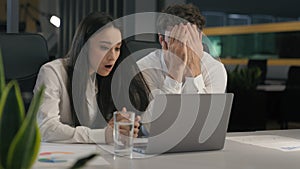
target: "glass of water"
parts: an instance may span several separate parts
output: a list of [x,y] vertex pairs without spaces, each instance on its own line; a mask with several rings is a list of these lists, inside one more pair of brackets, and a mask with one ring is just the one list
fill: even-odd
[[133,140],[134,131],[135,113],[133,112],[125,112],[118,111],[114,112],[114,128],[113,132],[114,142],[114,151],[115,155],[120,156],[127,156],[131,158],[132,158]]

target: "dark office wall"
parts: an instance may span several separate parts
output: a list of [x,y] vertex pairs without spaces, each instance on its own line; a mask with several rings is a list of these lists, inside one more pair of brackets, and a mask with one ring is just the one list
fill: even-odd
[[124,8],[124,3],[127,2],[132,1],[130,0],[125,1],[121,0],[67,0],[62,0],[64,1],[59,1],[59,13],[61,20],[61,28],[59,33],[58,52],[58,57],[60,57],[64,56],[67,52],[71,44],[72,39],[75,32],[76,28],[81,20],[88,14],[94,11],[100,11],[108,13],[115,18],[117,18],[121,16],[123,16]]
[[290,17],[292,18],[297,17],[295,18],[300,17],[300,9],[299,11],[300,1],[298,0],[243,0],[245,1],[238,0],[187,0],[187,3],[192,3],[196,5],[200,8],[201,11],[217,11],[229,13],[255,14],[274,15],[272,16],[283,17]]
[[[160,5],[159,0],[150,0],[152,1],[146,0],[64,0],[59,2],[59,11],[62,22],[61,28],[59,33],[58,54],[57,58],[64,56],[67,52],[70,46],[76,27],[79,23],[82,18],[83,18],[89,13],[93,11],[100,11],[107,12],[115,18],[119,18],[125,15],[133,14],[139,12],[153,12],[158,11]],[[142,40],[155,40],[155,37],[153,35],[147,36],[149,35],[142,35],[137,39]],[[129,29],[135,29],[135,25],[130,25],[133,27]],[[160,1],[163,2],[164,0]]]

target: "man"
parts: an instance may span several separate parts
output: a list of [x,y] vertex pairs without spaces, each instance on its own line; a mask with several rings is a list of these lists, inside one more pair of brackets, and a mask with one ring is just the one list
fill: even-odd
[[202,31],[205,21],[198,8],[191,4],[185,4],[181,5],[173,5],[168,7],[162,12],[166,14],[158,17],[157,24],[159,35],[159,41],[162,47],[162,50],[156,50],[138,61],[138,65],[143,74],[152,94],[161,93],[224,93],[226,89],[227,79],[226,71],[222,63],[215,59],[207,53],[203,51],[202,38]]

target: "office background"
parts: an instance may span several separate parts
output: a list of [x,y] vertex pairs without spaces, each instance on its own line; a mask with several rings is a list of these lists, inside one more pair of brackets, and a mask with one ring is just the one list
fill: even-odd
[[[238,91],[233,91],[237,96],[235,100],[244,100],[244,102],[234,104],[241,109],[234,110],[231,123],[237,123],[231,127],[232,131],[240,129],[243,130],[257,130],[283,128],[299,128],[298,121],[300,121],[300,109],[295,106],[292,117],[287,117],[287,107],[291,108],[293,103],[300,95],[295,92],[294,96],[289,96],[286,85],[293,81],[289,77],[297,68],[291,69],[289,68],[300,66],[300,10],[298,9],[300,5],[300,1],[295,0],[285,1],[281,0],[275,1],[267,0],[263,1],[255,0],[242,2],[237,0],[226,1],[218,0],[203,1],[199,0],[84,0],[19,0],[19,32],[30,32],[34,33],[38,32],[42,34],[47,42],[49,53],[51,59],[62,57],[67,51],[70,45],[72,37],[80,20],[89,13],[93,11],[102,11],[107,12],[116,18],[139,12],[151,12],[159,11],[170,4],[179,3],[192,3],[198,6],[202,13],[207,19],[207,26],[204,31],[208,36],[221,59],[230,73],[238,65],[240,69],[249,67],[248,60],[259,60],[263,75],[263,79],[255,87],[255,92],[251,91],[244,92]],[[0,32],[6,32],[7,10],[7,4],[10,0],[0,0]],[[59,28],[55,27],[49,23],[48,17],[42,13],[57,15],[61,20],[61,24]],[[155,42],[157,39],[155,35],[146,34],[132,37],[135,40],[140,40],[148,42]],[[226,27],[230,27],[232,31],[220,34]],[[251,31],[239,33],[233,31],[238,30],[249,30]],[[291,75],[291,77],[300,79],[300,73],[295,76]],[[286,124],[287,120],[296,122],[289,125]],[[253,25],[262,25],[257,29],[251,26]],[[284,104],[284,98],[292,100]],[[247,112],[247,105],[255,109],[251,109]],[[131,25],[133,29],[139,25]],[[292,84],[297,88],[300,84]],[[286,27],[293,27],[287,31]],[[282,29],[276,30],[277,26]]]

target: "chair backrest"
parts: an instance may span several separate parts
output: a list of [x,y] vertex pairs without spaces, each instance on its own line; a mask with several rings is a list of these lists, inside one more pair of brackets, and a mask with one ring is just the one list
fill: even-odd
[[288,78],[286,84],[287,89],[292,88],[296,88],[300,90],[300,66],[291,66],[289,69],[288,74]]
[[31,100],[32,93],[39,70],[41,66],[49,60],[48,51],[46,40],[42,36],[38,34],[12,33],[5,33],[0,35],[0,48],[2,52],[6,82],[13,79],[17,80],[20,86],[23,98],[24,98],[25,105],[26,109]]
[[[148,41],[134,40],[126,40],[125,42],[128,49],[130,53],[133,53],[138,52],[137,55],[136,57],[135,55],[135,59],[138,60],[150,53],[157,49],[161,49],[161,46],[159,42]],[[208,53],[210,53],[209,48],[209,46],[205,43],[203,43],[203,50]]]
[[294,122],[299,122],[300,120],[300,111],[299,102],[298,100],[300,96],[300,66],[291,66],[289,69],[288,73],[288,77],[285,90],[282,95],[281,100],[280,108],[281,116],[283,121],[282,126],[282,128],[288,128],[288,123],[289,121]]
[[144,41],[136,40],[128,40],[130,41],[126,41],[126,45],[128,49],[131,54],[137,52],[135,56],[134,56],[136,61],[140,59],[150,53],[157,49],[160,49],[161,47],[159,43],[159,42]]
[[261,78],[260,76],[261,80],[260,79],[261,83],[264,83],[265,79],[266,81],[267,67],[267,60],[265,59],[251,59],[249,60],[248,61],[248,68],[257,67],[261,70]]

